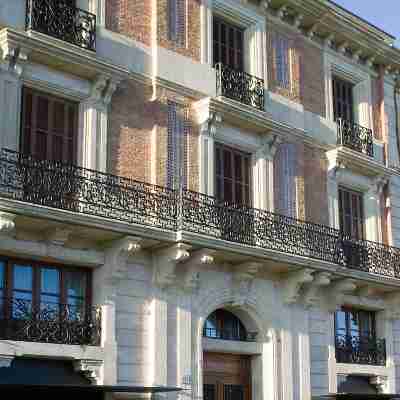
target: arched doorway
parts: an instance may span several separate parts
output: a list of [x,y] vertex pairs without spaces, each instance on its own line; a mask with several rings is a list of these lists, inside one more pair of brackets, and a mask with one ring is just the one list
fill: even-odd
[[[204,351],[203,356],[203,390],[204,400],[251,400],[251,356],[242,354],[234,354],[227,352],[214,352]],[[244,325],[239,318],[232,313],[224,309],[218,309],[208,316],[203,328],[203,338],[212,339],[234,341],[255,341],[255,334],[247,331]]]

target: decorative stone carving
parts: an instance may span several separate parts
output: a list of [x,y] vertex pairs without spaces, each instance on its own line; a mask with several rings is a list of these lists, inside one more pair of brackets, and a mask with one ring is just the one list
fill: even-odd
[[317,306],[321,299],[321,288],[329,285],[331,281],[331,274],[327,272],[319,272],[314,275],[314,280],[310,283],[305,285],[303,295],[304,302],[307,307]]
[[98,106],[103,107],[107,107],[110,102],[113,95],[117,87],[119,82],[113,80],[106,76],[102,75],[98,77],[92,84],[90,96],[87,101]]
[[199,283],[199,273],[202,266],[207,265],[214,263],[214,256],[216,252],[215,250],[205,249],[201,249],[193,253],[188,261],[183,264],[186,269],[183,281],[183,286],[184,290],[191,291],[198,289]]
[[294,19],[294,24],[293,24],[296,29],[299,29],[302,22],[304,18],[304,15],[302,14],[298,14]]
[[13,361],[15,357],[11,355],[0,355],[0,368],[8,368],[11,366],[12,362]]
[[386,376],[374,376],[370,377],[370,384],[375,386],[377,389],[378,393],[382,394],[383,393],[387,393],[388,391],[388,377]]
[[374,56],[370,57],[366,60],[366,62],[367,66],[371,68],[373,65],[375,61],[376,57]]
[[354,280],[350,279],[341,279],[343,280],[334,281],[332,285],[328,288],[326,292],[325,305],[328,311],[333,312],[339,309],[344,303],[344,299],[345,295],[357,289],[357,287]]
[[220,126],[222,122],[222,117],[221,113],[211,112],[207,120],[203,125],[202,123],[202,133],[207,135],[211,137],[215,137],[217,130]]
[[332,33],[330,34],[325,38],[324,42],[327,47],[332,47],[334,42],[335,36],[336,35]]
[[105,251],[105,267],[108,272],[107,280],[113,285],[118,282],[125,277],[127,265],[127,261],[129,257],[137,252],[141,249],[141,244],[142,238],[129,236],[127,236],[112,242],[111,246]]
[[272,160],[274,159],[277,150],[279,146],[282,142],[282,138],[275,134],[274,134],[267,133],[262,136],[262,146],[258,151],[260,156],[267,159]]
[[182,243],[178,243],[170,247],[161,250],[154,255],[153,262],[154,271],[153,272],[153,283],[162,289],[172,285],[175,281],[176,275],[176,265],[186,260],[190,257],[189,250],[191,246]]
[[282,5],[278,10],[277,12],[277,16],[281,19],[283,19],[286,15],[287,11],[287,7],[286,5]]
[[267,11],[270,6],[272,0],[263,0],[263,4],[264,10],[266,10]]
[[338,52],[342,54],[345,54],[349,46],[349,43],[346,41],[342,43],[338,46]]
[[295,272],[289,273],[283,285],[283,299],[286,304],[290,304],[294,303],[298,301],[300,296],[300,291],[304,283],[308,283],[312,282],[314,278],[312,274],[313,270],[309,269],[303,269]]
[[6,41],[1,47],[1,59],[3,63],[0,67],[2,66],[2,68],[15,75],[19,78],[22,74],[24,69],[25,64],[27,63],[28,59],[29,52],[27,50],[10,43]]
[[78,360],[74,361],[73,365],[75,371],[83,374],[92,384],[96,385],[100,384],[101,374],[101,369],[103,365],[103,361],[97,360],[89,360],[83,359],[85,360]]
[[353,53],[353,59],[357,62],[359,61],[361,56],[362,56],[363,52],[361,49],[359,49]]
[[233,279],[234,283],[233,287],[235,300],[233,301],[232,306],[242,306],[248,303],[251,296],[252,287],[256,276],[258,272],[262,267],[263,263],[254,262],[250,261],[234,266],[234,272]]
[[15,232],[15,221],[16,215],[14,214],[4,212],[0,212],[0,235],[10,236],[14,234]]
[[65,244],[68,240],[72,232],[72,230],[67,228],[61,227],[57,227],[51,229],[47,231],[45,235],[48,242],[52,244],[60,246],[64,246]]
[[310,39],[314,37],[317,31],[318,27],[318,25],[320,24],[316,23],[308,29],[306,33],[307,35]]

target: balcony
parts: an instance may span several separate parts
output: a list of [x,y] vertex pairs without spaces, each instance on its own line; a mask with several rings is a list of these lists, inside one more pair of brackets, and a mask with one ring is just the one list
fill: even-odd
[[217,77],[217,96],[222,96],[242,103],[260,110],[264,112],[264,80],[251,75],[242,71],[233,69],[221,63],[215,65]]
[[374,157],[374,147],[372,130],[361,126],[355,123],[339,118],[337,120],[338,138],[337,136],[338,142],[337,140],[338,145],[344,146],[356,151],[367,155],[370,157]]
[[233,341],[237,341],[256,342],[257,332],[246,332],[244,336],[242,333],[227,329],[221,329],[209,328],[203,327],[203,337],[214,339],[227,340]]
[[336,361],[339,363],[366,364],[367,365],[382,366],[386,366],[386,345],[384,339],[377,339],[373,337],[361,337],[345,335],[339,335],[337,334],[335,339],[336,343]]
[[256,248],[276,251],[295,256],[306,257],[331,263],[351,269],[390,278],[400,278],[400,249],[379,243],[345,237],[340,231],[326,226],[310,223],[263,210],[242,206],[222,203],[215,198],[195,192],[184,190],[178,191],[57,162],[45,160],[38,160],[26,155],[4,149],[0,154],[0,197],[37,205],[105,218],[164,230],[172,233],[187,232],[224,241],[242,244]]
[[78,345],[99,346],[101,335],[101,318],[100,309],[53,303],[47,303],[41,302],[37,305],[30,300],[14,299],[0,299],[0,340],[6,340],[73,345]]
[[26,21],[26,30],[30,30],[42,33],[64,41],[88,50],[96,51],[96,16],[84,10],[71,6],[68,0],[27,0]]

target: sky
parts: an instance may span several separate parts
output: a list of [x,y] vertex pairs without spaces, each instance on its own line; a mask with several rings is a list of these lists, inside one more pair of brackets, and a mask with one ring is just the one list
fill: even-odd
[[333,1],[370,22],[386,32],[393,35],[397,38],[396,46],[400,48],[400,0],[333,0]]

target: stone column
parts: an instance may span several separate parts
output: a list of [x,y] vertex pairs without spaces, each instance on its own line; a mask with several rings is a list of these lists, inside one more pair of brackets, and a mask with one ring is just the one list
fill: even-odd
[[107,137],[108,115],[108,107],[114,92],[117,86],[117,82],[111,80],[101,75],[93,84],[90,97],[81,103],[80,107],[79,142],[80,149],[78,151],[80,165],[85,168],[97,170],[102,172],[106,172],[107,166]]
[[20,146],[20,134],[21,106],[22,88],[23,84],[22,79],[24,66],[28,59],[28,52],[22,48],[12,46],[8,43],[5,43],[0,50],[0,109],[2,114],[0,120],[0,149],[5,148],[12,150],[18,151]]

